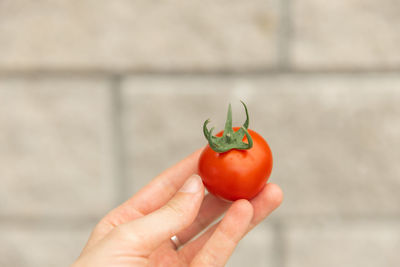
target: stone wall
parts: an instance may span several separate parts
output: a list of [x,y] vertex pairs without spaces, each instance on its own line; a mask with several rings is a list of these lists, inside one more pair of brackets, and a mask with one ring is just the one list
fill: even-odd
[[78,255],[94,225],[108,211],[136,192],[158,173],[206,143],[201,130],[203,121],[209,117],[217,128],[222,128],[228,103],[232,102],[235,124],[242,123],[244,116],[239,100],[247,102],[251,118],[250,127],[261,133],[269,142],[276,161],[270,181],[279,184],[286,195],[281,208],[245,238],[227,266],[277,267],[400,266],[400,228],[400,1],[355,0],[323,1],[312,0],[196,1],[114,0],[46,1],[2,0],[0,6],[0,266],[68,266]]

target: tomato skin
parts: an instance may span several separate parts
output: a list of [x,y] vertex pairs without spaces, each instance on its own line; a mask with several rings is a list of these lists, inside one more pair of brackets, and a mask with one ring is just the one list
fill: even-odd
[[[241,150],[233,149],[223,153],[214,152],[208,144],[201,153],[198,165],[199,174],[201,177],[205,186],[210,193],[224,199],[232,201],[240,199],[251,199],[261,191],[266,183],[272,171],[273,160],[271,151],[267,143],[262,136],[251,130],[247,129],[253,140],[253,147],[247,150]],[[233,131],[237,131],[240,127],[233,127]],[[219,132],[216,136],[222,136],[223,132]],[[247,137],[244,136],[243,141],[247,142]]]

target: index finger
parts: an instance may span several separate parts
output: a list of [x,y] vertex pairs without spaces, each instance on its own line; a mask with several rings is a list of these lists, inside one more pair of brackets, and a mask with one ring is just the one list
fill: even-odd
[[155,178],[147,185],[139,191],[131,198],[124,203],[116,210],[134,207],[138,211],[144,215],[154,211],[163,206],[177,191],[184,183],[189,176],[198,172],[198,160],[201,153],[202,149],[199,149],[173,166],[164,171]]
[[197,172],[197,165],[202,149],[199,149],[189,156],[163,172],[154,179],[146,186],[125,202],[107,214],[99,223],[95,228],[90,237],[85,248],[87,249],[95,244],[111,231],[116,226],[143,216],[156,210],[163,206],[177,191],[184,183],[188,177]]

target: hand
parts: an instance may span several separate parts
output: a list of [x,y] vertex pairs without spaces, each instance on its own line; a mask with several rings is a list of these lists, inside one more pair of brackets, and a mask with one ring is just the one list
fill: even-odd
[[[282,200],[282,192],[277,185],[268,183],[260,193],[250,201],[240,200],[230,203],[223,201],[209,194],[204,197],[204,188],[200,178],[196,173],[198,158],[202,150],[198,150],[190,156],[164,172],[157,177],[148,185],[131,198],[105,216],[94,229],[85,247],[73,267],[136,266],[224,266],[241,238],[279,206]],[[226,214],[221,221],[210,228],[196,239],[190,240],[194,237],[227,210]],[[175,234],[183,246],[178,251],[171,239]]]

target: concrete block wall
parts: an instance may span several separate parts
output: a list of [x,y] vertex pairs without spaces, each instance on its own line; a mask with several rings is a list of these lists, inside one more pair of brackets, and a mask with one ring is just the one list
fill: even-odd
[[393,0],[359,0],[326,2],[313,0],[219,1],[91,1],[47,1],[3,0],[0,4],[0,266],[68,266],[78,255],[94,225],[108,211],[136,192],[161,171],[206,143],[201,131],[202,122],[209,116],[216,127],[222,128],[228,103],[233,103],[234,123],[242,123],[244,116],[239,100],[247,102],[251,118],[250,126],[267,138],[274,154],[275,164],[270,181],[281,185],[286,197],[280,209],[245,238],[238,248],[227,266],[277,267],[328,266],[400,266],[400,231],[400,67],[400,4]]

